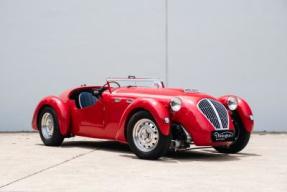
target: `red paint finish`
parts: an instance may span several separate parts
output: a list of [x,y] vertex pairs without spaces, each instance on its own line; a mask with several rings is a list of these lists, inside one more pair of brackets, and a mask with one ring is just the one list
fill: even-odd
[[[130,117],[138,110],[146,110],[152,115],[160,130],[163,135],[170,135],[171,123],[178,123],[182,125],[191,136],[195,144],[201,146],[211,146],[226,145],[226,142],[217,143],[213,143],[211,139],[211,134],[215,129],[208,119],[202,114],[197,105],[200,100],[206,98],[210,98],[218,101],[226,105],[227,95],[218,99],[206,94],[197,92],[186,92],[182,89],[160,88],[152,88],[130,87],[114,88],[110,87],[104,92],[96,104],[83,109],[77,108],[77,93],[84,91],[92,91],[100,88],[100,86],[84,86],[66,91],[58,97],[52,96],[46,97],[40,102],[35,110],[32,122],[33,129],[37,130],[38,115],[41,109],[46,106],[50,106],[56,111],[58,118],[61,133],[65,136],[72,136],[76,135],[97,138],[116,140],[122,142],[127,142],[125,135],[126,127]],[[239,98],[239,105],[237,110],[243,122],[246,129],[251,132],[253,128],[253,121],[250,120],[251,110],[249,106],[245,100]],[[170,108],[170,100],[174,97],[179,97],[182,102],[182,108],[177,112],[172,112]],[[230,113],[229,115],[229,130],[234,130]],[[164,120],[167,118],[171,121],[169,123]]]
[[49,96],[41,100],[41,101],[36,108],[36,109],[33,116],[32,124],[32,128],[36,130],[38,129],[38,115],[43,108],[47,106],[52,107],[55,111],[57,115],[59,125],[61,134],[65,136],[66,136],[69,134],[70,128],[70,117],[69,102],[63,102],[65,101],[60,98],[55,96]]
[[[245,127],[246,131],[251,132],[253,131],[254,124],[254,120],[250,118],[252,117],[253,119],[253,114],[251,109],[249,105],[243,98],[238,97],[237,96],[238,102],[238,108],[236,110],[238,113],[244,125],[244,129]],[[231,96],[236,97],[236,96],[231,95],[222,96],[222,97],[218,99],[227,107],[227,100],[229,96]]]
[[167,136],[170,132],[170,124],[164,123],[164,119],[165,117],[169,117],[168,106],[165,106],[156,99],[152,98],[146,98],[142,97],[144,98],[139,98],[135,99],[133,103],[128,106],[121,117],[119,127],[121,128],[117,131],[116,138],[116,139],[121,141],[125,141],[125,137],[124,132],[125,129],[130,116],[136,111],[139,110],[145,110],[150,112],[160,129],[162,134]]

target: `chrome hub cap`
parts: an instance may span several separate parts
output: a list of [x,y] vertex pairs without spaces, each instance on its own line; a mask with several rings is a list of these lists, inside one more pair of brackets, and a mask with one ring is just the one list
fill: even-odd
[[44,113],[43,117],[42,115],[41,124],[41,128],[42,134],[45,139],[50,139],[52,136],[54,132],[54,120],[52,114],[47,112],[48,113]]
[[157,146],[159,138],[159,132],[157,127],[153,121],[149,119],[140,119],[135,125],[133,131],[133,139],[135,144],[138,149],[144,152],[149,152],[153,150]]

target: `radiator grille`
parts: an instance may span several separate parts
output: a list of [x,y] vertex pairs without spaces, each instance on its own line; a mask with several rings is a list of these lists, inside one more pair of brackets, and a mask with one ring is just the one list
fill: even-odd
[[228,128],[228,114],[226,108],[220,103],[212,99],[202,99],[198,104],[198,106],[201,111],[205,116],[213,125],[215,128],[216,129],[221,129]]

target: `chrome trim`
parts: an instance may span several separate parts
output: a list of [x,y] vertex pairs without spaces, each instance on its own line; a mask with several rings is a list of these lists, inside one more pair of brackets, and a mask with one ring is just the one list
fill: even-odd
[[127,99],[126,102],[128,103],[132,103],[133,101],[133,99]]
[[[181,98],[177,97],[173,97],[173,99],[172,97],[169,103],[170,107],[170,108],[172,112],[176,112],[180,111],[180,110],[182,106],[182,102]],[[178,106],[173,105],[175,104]],[[174,108],[175,107],[177,108]]]
[[183,126],[181,126],[183,130],[186,135],[187,139],[186,141],[187,143],[191,143],[192,139],[190,135]]
[[119,98],[115,98],[114,101],[116,103],[118,103],[122,100]]
[[219,115],[217,110],[213,104],[208,98],[207,100],[208,102],[211,106],[216,116],[219,123],[221,130],[223,128],[220,116]]
[[191,89],[188,88],[184,89],[184,92],[187,93],[199,93],[199,90],[197,89]]

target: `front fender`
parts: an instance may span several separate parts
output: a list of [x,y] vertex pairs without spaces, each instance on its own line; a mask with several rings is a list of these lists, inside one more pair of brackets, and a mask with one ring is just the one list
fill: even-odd
[[116,138],[117,140],[126,142],[125,132],[126,130],[126,126],[130,117],[137,111],[140,110],[145,110],[149,112],[153,117],[159,127],[160,130],[163,135],[169,135],[170,133],[170,124],[165,122],[164,120],[167,116],[169,119],[169,110],[162,104],[156,100],[155,99],[147,98],[143,98],[145,99],[139,98],[141,99],[137,99],[131,104],[128,107],[124,112],[120,120],[120,128],[116,134]]
[[[253,131],[254,124],[253,115],[252,111],[249,105],[244,99],[237,96],[234,96],[238,98],[238,109],[237,107],[236,111],[239,115],[242,122],[246,131],[250,133]],[[233,96],[234,95],[229,95],[221,97],[219,99],[226,107],[228,110],[227,104],[227,100],[229,96]]]
[[64,103],[59,97],[53,96],[49,96],[42,99],[37,106],[34,112],[33,118],[32,121],[32,127],[34,130],[38,130],[38,118],[39,114],[43,108],[44,107],[48,106],[53,108],[55,111],[57,115],[60,131],[63,136],[67,136],[69,133],[70,129],[70,116],[69,109],[67,103]]

